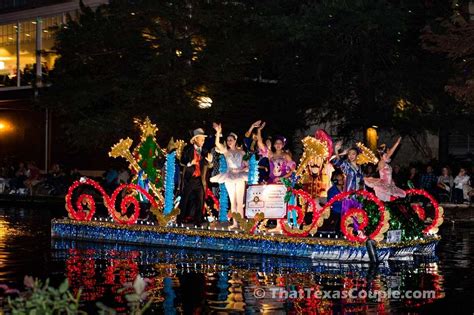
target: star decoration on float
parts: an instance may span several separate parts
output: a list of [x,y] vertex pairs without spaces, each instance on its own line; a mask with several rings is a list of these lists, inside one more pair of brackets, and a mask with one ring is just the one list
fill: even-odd
[[155,136],[158,131],[159,130],[157,126],[151,122],[150,118],[148,116],[142,121],[139,119],[135,119],[134,122],[137,126],[138,125],[141,131],[141,141],[145,141],[148,136],[152,136],[155,137]]

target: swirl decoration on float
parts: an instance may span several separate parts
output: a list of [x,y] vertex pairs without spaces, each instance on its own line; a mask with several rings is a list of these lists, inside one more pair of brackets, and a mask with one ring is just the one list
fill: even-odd
[[[96,181],[89,179],[84,179],[73,183],[70,187],[66,196],[66,209],[72,219],[79,221],[90,221],[94,215],[96,210],[95,202],[93,196],[84,192],[78,196],[74,208],[72,201],[75,190],[80,187],[89,186],[98,191],[103,198],[104,204],[107,208],[114,221],[120,224],[133,224],[137,222],[140,211],[140,205],[136,198],[136,194],[139,193],[143,194],[150,202],[152,208],[158,208],[159,206],[153,197],[143,189],[137,185],[133,184],[122,184],[114,191],[111,197],[109,197],[103,188]],[[127,195],[123,197],[120,203],[120,211],[116,210],[115,205],[117,201],[117,198],[123,190],[128,191]],[[127,213],[130,206],[132,206],[132,212],[129,216]],[[88,208],[88,210],[84,209],[84,205]]]
[[[151,204],[151,208],[158,208],[158,204],[155,200],[146,190],[135,184],[122,184],[114,191],[109,201],[108,210],[109,210],[109,214],[113,217],[114,221],[120,224],[133,224],[137,222],[140,212],[140,206],[135,194],[140,193],[148,199]],[[120,203],[120,212],[115,207],[117,198],[122,191],[125,191],[126,195],[122,199]],[[128,215],[127,213],[130,206],[132,206],[132,214]]]
[[316,233],[318,228],[322,225],[323,221],[329,217],[331,207],[335,202],[342,201],[347,198],[355,195],[361,196],[377,205],[380,215],[379,223],[376,228],[369,236],[361,235],[353,236],[353,226],[354,220],[357,220],[358,230],[362,230],[367,227],[369,218],[365,210],[357,208],[351,208],[343,215],[341,222],[341,230],[347,239],[354,242],[363,242],[369,239],[373,239],[377,241],[383,240],[384,234],[389,228],[389,222],[390,216],[383,203],[373,194],[364,190],[344,192],[337,195],[328,202],[318,211],[315,203],[308,193],[301,190],[292,191],[297,194],[305,200],[308,204],[308,210],[313,208],[313,219],[310,225],[304,226],[302,230],[296,228],[292,228],[287,224],[285,219],[280,219],[281,226],[284,234],[288,236],[304,237]]
[[[292,189],[293,194],[298,197],[299,204],[306,207],[306,212],[313,212],[313,220],[311,224],[303,227],[302,231],[298,227],[293,227],[289,225],[287,219],[280,219],[280,221],[283,233],[288,236],[304,237],[310,234],[314,234],[317,230],[322,224],[324,220],[328,218],[330,213],[330,207],[324,207],[318,211],[316,204],[313,198],[311,198],[311,195],[303,190],[297,189]],[[297,214],[297,222],[300,226],[304,221],[304,216],[303,207],[296,205],[289,205],[287,209],[287,213],[291,211],[296,210]]]
[[358,225],[357,230],[362,231],[367,227],[369,220],[367,213],[364,209],[356,208],[351,208],[341,217],[341,229],[346,238],[351,241],[358,242],[364,242],[369,239],[377,241],[382,241],[384,237],[384,233],[388,231],[390,216],[388,211],[386,211],[384,203],[372,193],[364,190],[359,190],[357,191],[351,191],[342,193],[334,197],[328,203],[332,204],[334,199],[337,199],[334,201],[341,201],[349,197],[360,196],[367,200],[376,204],[380,215],[379,222],[374,231],[368,236],[363,233],[362,234],[354,235],[354,225]]
[[[444,213],[444,209],[440,206],[434,197],[423,189],[410,189],[405,191],[407,196],[420,196],[424,197],[428,199],[432,205],[434,209],[434,217],[431,224],[424,229],[423,233],[427,234],[430,233],[434,234],[438,232],[439,226],[443,223],[444,219],[443,217]],[[421,205],[417,204],[412,204],[411,206],[421,220],[426,220],[426,211]]]
[[[107,194],[103,188],[95,181],[90,179],[81,179],[80,181],[76,181],[69,187],[68,192],[65,197],[66,201],[66,210],[68,211],[70,218],[71,218],[77,221],[90,221],[94,215],[96,210],[95,202],[93,196],[87,193],[81,193],[77,198],[74,206],[72,200],[75,190],[79,187],[89,186],[98,191],[103,198],[104,204],[107,205],[109,204],[109,198]],[[85,205],[88,209],[83,209]]]

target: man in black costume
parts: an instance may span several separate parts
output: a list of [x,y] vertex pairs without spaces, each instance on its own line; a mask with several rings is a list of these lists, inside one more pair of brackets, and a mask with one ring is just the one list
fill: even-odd
[[181,195],[180,207],[180,214],[177,219],[177,223],[193,223],[199,227],[203,222],[203,210],[205,193],[207,178],[207,170],[212,167],[212,154],[203,148],[206,136],[202,128],[199,128],[193,131],[193,136],[190,142],[184,149],[181,158],[181,164],[184,165]]

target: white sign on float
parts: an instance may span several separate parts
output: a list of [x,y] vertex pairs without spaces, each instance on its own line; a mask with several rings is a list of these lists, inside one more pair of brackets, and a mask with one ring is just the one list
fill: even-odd
[[251,219],[258,213],[263,212],[266,219],[278,219],[283,218],[286,214],[286,208],[285,197],[287,189],[284,185],[278,184],[264,184],[262,185],[251,185],[247,187],[246,199],[245,216]]
[[402,230],[390,230],[387,232],[387,236],[386,241],[388,243],[396,243],[401,241]]

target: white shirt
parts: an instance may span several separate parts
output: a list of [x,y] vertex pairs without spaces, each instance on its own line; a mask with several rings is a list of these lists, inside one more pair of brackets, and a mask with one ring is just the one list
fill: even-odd
[[463,175],[463,176],[458,175],[454,180],[455,188],[459,189],[463,189],[463,186],[468,184],[469,182],[469,178],[471,178],[467,175]]

